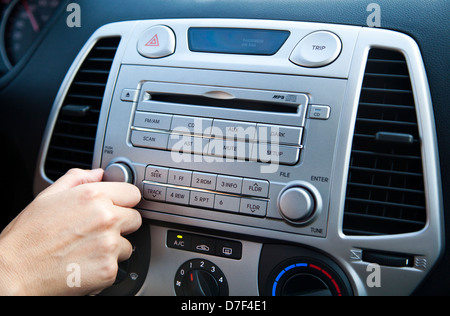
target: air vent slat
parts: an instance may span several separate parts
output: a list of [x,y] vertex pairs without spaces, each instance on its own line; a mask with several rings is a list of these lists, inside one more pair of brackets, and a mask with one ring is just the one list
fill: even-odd
[[[425,226],[426,216],[425,197],[421,153],[421,141],[418,130],[417,117],[409,74],[405,58],[401,53],[380,49],[372,49],[369,53],[360,98],[351,154],[346,195],[343,231],[349,235],[370,235],[397,234],[418,231]],[[408,142],[382,141],[380,135],[394,135],[398,137],[408,138]]]
[[70,109],[74,108],[87,109],[82,115],[74,115],[71,111],[60,111],[54,129],[48,150],[44,169],[47,176],[50,180],[54,181],[67,172],[71,168],[91,169],[92,165],[93,154],[100,110],[109,74],[116,51],[120,42],[120,37],[101,38],[92,49],[81,66],[72,83],[69,89],[66,97],[61,107],[70,106]]

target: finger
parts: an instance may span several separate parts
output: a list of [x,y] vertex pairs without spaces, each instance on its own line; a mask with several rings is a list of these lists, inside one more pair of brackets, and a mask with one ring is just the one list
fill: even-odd
[[80,195],[82,198],[83,196],[94,197],[101,196],[108,199],[115,205],[124,207],[131,208],[137,205],[141,200],[141,194],[139,189],[135,186],[131,184],[126,183],[112,182],[100,182],[96,183],[90,183],[78,186],[79,187],[74,188]]
[[120,219],[118,225],[119,225],[120,233],[122,236],[128,235],[136,231],[141,227],[142,223],[142,219],[141,215],[137,210],[129,208],[120,207],[116,206],[114,211],[118,213],[117,217]]
[[133,246],[130,242],[130,241],[123,237],[122,236],[119,242],[120,243],[119,247],[118,262],[120,262],[128,260],[131,256],[133,252]]
[[40,193],[39,196],[47,196],[52,194],[59,193],[78,186],[84,184],[89,183],[100,182],[102,179],[104,171],[101,169],[88,170],[76,169],[70,169],[65,175],[60,178],[48,188]]

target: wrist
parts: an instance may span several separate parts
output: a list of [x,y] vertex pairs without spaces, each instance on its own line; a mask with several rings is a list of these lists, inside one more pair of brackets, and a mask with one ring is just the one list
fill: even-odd
[[13,261],[5,248],[0,244],[0,296],[19,296],[24,295],[24,291],[20,281],[20,274],[18,273],[19,269],[17,265]]

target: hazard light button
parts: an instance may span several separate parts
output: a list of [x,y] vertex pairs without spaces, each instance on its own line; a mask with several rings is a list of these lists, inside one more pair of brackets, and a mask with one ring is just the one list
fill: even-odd
[[170,28],[166,26],[161,25],[157,25],[150,28],[145,31],[141,36],[138,42],[137,47],[138,52],[143,56],[149,58],[158,58],[165,57],[174,53],[176,41],[174,32]]

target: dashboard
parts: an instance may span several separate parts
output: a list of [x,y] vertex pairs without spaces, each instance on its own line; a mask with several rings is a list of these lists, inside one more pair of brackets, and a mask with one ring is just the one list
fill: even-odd
[[129,261],[120,263],[116,283],[101,294],[105,295],[194,296],[296,296],[449,295],[450,276],[448,246],[448,166],[450,135],[446,126],[450,113],[447,108],[449,70],[448,3],[412,1],[405,5],[380,0],[376,3],[348,1],[200,1],[128,1],[126,7],[121,1],[5,0],[0,2],[0,134],[7,162],[1,193],[6,205],[0,219],[5,226],[32,198],[71,168],[104,168],[104,181],[130,182],[139,188],[143,197],[137,208],[145,221],[141,229],[129,237],[135,249]]

